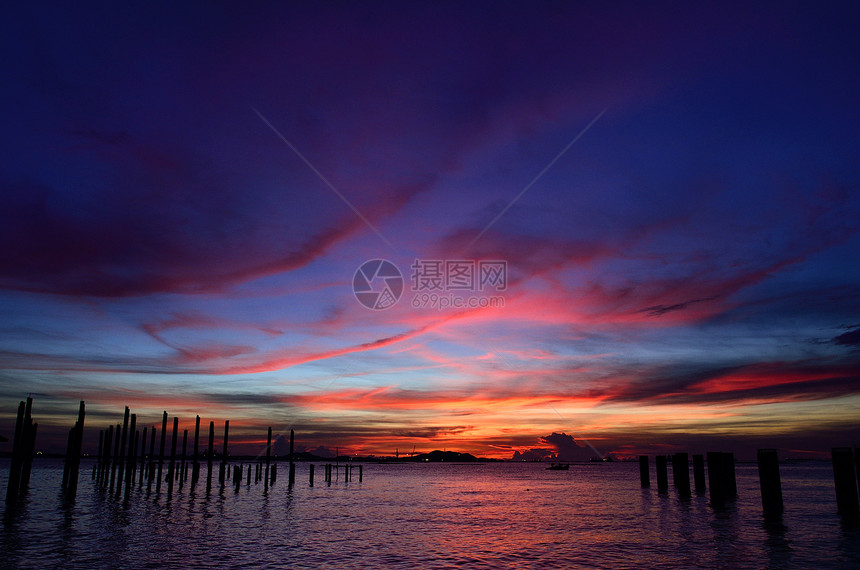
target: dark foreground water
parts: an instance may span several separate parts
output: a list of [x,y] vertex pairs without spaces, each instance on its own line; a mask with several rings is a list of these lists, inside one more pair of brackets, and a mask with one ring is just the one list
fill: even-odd
[[[739,501],[722,511],[712,510],[705,495],[682,502],[672,488],[667,494],[638,487],[638,464],[574,464],[569,471],[547,471],[542,464],[364,464],[364,482],[345,482],[322,483],[323,467],[318,465],[316,487],[308,487],[308,464],[297,464],[296,485],[289,489],[286,465],[280,465],[279,481],[265,494],[262,484],[219,490],[216,482],[210,497],[200,483],[193,495],[187,485],[167,501],[164,485],[160,496],[135,489],[127,502],[110,498],[94,486],[84,461],[77,501],[72,507],[62,507],[59,497],[62,463],[51,460],[37,461],[29,496],[13,511],[5,506],[0,554],[3,567],[171,567],[202,566],[233,567],[433,568],[452,567],[548,568],[568,567],[725,568],[860,567],[860,527],[836,514],[832,472],[827,462],[781,465],[786,511],[780,522],[765,522],[761,512],[756,465],[737,465]],[[9,459],[0,462],[0,488],[5,495]]]

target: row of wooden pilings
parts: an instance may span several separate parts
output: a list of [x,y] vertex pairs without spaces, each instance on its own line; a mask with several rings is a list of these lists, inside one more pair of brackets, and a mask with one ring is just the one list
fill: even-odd
[[[138,429],[137,416],[125,407],[122,422],[100,431],[97,459],[92,471],[92,479],[98,487],[112,495],[128,497],[133,488],[146,486],[147,495],[151,492],[154,484],[156,493],[160,493],[164,482],[169,498],[177,484],[180,489],[189,479],[189,467],[191,471],[190,483],[192,490],[199,483],[202,459],[206,462],[206,492],[211,492],[215,454],[215,421],[209,423],[208,448],[202,452],[200,444],[200,415],[196,416],[192,450],[189,455],[187,429],[182,432],[181,452],[179,446],[179,418],[173,417],[169,453],[167,449],[168,413],[164,410],[160,434],[155,426]],[[29,397],[19,404],[6,498],[7,504],[14,504],[28,490],[34,454],[37,425],[32,419],[33,400]],[[62,493],[64,500],[74,501],[78,486],[85,414],[85,402],[81,400],[76,423],[69,433],[62,480]],[[265,462],[260,459],[247,465],[245,476],[246,484],[250,485],[253,469],[255,483],[264,482],[266,489],[276,483],[278,463],[272,461],[272,428],[268,427]],[[228,460],[229,421],[225,421],[223,443],[219,467],[218,482],[222,490],[231,477]],[[290,429],[288,485],[295,484],[294,445],[294,431]],[[233,465],[232,476],[237,492],[243,479],[243,463]],[[339,466],[326,465],[326,482],[331,482],[333,469],[338,472]],[[344,466],[344,482],[352,479],[352,466]],[[310,485],[313,486],[314,466],[310,465]],[[363,469],[359,465],[359,481],[363,480]]]
[[[349,482],[353,480],[353,474],[352,472],[355,466],[347,464],[343,465],[335,464],[324,464],[324,481],[330,485],[335,477],[339,479],[340,470],[343,469],[343,482]],[[311,464],[309,471],[309,485],[314,487],[315,465]],[[363,466],[358,464],[359,478],[359,482],[363,482]]]
[[[157,427],[137,429],[136,416],[126,406],[122,424],[112,425],[99,433],[99,445],[97,459],[92,476],[97,485],[119,496],[124,491],[126,498],[136,485],[142,488],[146,478],[146,489],[149,494],[155,482],[155,493],[160,493],[164,480],[168,499],[172,494],[176,484],[180,489],[188,479],[188,470],[191,469],[191,489],[195,488],[200,478],[201,459],[205,457],[206,469],[206,491],[211,493],[215,452],[215,421],[209,421],[208,448],[202,454],[200,443],[200,415],[196,416],[192,451],[188,455],[188,430],[183,430],[181,452],[178,447],[179,418],[173,417],[169,455],[167,451],[168,413],[163,411],[160,438]],[[272,462],[272,428],[268,427],[265,461],[259,460],[256,464],[255,483],[264,482],[266,489],[277,481],[277,463]],[[231,477],[228,461],[229,420],[224,423],[223,447],[218,472],[218,484],[222,490]],[[295,481],[295,467],[293,462],[294,444],[294,431],[290,429],[289,484],[293,485]],[[234,486],[238,491],[243,478],[243,464],[233,465],[232,477]],[[248,486],[251,481],[253,463],[249,463],[246,474]],[[147,436],[149,440],[148,454],[146,448]],[[160,443],[156,452],[157,439]],[[137,475],[138,464],[141,470]]]
[[[838,512],[844,516],[857,517],[860,513],[860,492],[860,451],[848,447],[832,448],[831,454]],[[732,453],[720,452],[707,452],[707,486],[710,491],[710,500],[713,507],[721,507],[738,496],[735,472],[735,461]],[[767,516],[780,515],[784,507],[777,449],[760,449],[756,452],[763,511]],[[671,456],[660,455],[655,457],[658,492],[668,492],[668,461],[672,463],[673,484],[682,498],[691,497],[689,458],[688,453],[677,453]],[[699,495],[706,493],[706,478],[705,455],[697,454],[692,456],[695,493]],[[643,454],[639,459],[641,487],[650,487],[650,476],[649,457]]]

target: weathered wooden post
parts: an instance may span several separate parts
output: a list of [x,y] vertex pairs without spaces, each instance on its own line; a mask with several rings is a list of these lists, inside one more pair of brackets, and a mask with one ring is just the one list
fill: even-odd
[[[25,402],[21,401],[18,407],[16,423],[13,439],[13,447],[9,478],[7,484],[6,502],[9,504],[15,503],[19,496],[23,456],[24,436],[23,429],[25,413]],[[68,462],[64,468],[63,482],[64,488],[68,477]]]
[[81,400],[79,408],[78,419],[70,433],[69,446],[66,461],[68,465],[68,472],[67,485],[65,489],[65,498],[68,502],[75,500],[78,481],[83,432],[85,416],[85,402]]
[[711,506],[719,507],[724,505],[725,501],[737,498],[737,488],[735,474],[734,457],[732,452],[707,452],[708,472],[708,484],[710,488]]
[[233,478],[234,482],[234,488],[236,493],[240,492],[239,491],[242,479],[242,467],[240,463],[234,466]]
[[210,421],[209,431],[209,435],[207,465],[207,494],[211,491],[212,470],[214,447],[214,421]]
[[691,492],[689,468],[689,460],[688,453],[677,453],[672,456],[673,474],[673,482],[681,497],[686,498],[691,496]]
[[226,463],[228,451],[229,422],[230,420],[225,421],[224,434],[223,447],[222,458],[220,466],[219,475],[219,482],[222,487],[224,486],[225,474]]
[[646,488],[650,487],[650,481],[649,458],[647,455],[639,455],[639,461],[640,483],[642,488]]
[[655,457],[656,465],[657,479],[658,487],[658,491],[664,492],[668,490],[668,480],[667,461],[667,457],[663,455],[659,455]]
[[118,458],[118,465],[117,482],[115,491],[117,496],[119,496],[123,487],[125,468],[125,458],[128,434],[130,415],[130,411],[127,405],[124,409],[124,413],[122,429],[120,441],[120,446]]
[[166,411],[163,410],[159,457],[157,472],[156,492],[160,493],[161,486],[163,478],[163,467],[165,455],[166,440],[168,415]]
[[148,426],[144,426],[141,437],[140,442],[140,453],[139,457],[140,467],[140,471],[138,483],[139,488],[143,486],[144,475],[146,462],[146,444],[147,440]]
[[693,467],[696,495],[704,494],[706,489],[705,479],[704,456],[700,454],[693,454]]
[[199,476],[199,442],[200,420],[200,416],[197,414],[195,422],[194,447],[193,448],[193,462],[191,479],[192,491],[194,488],[198,480]]
[[35,453],[35,441],[38,424],[33,423],[32,418],[32,407],[33,401],[32,397],[27,397],[26,401],[22,435],[23,453],[21,472],[21,477],[19,487],[19,494],[28,491],[32,468],[32,464]]
[[246,485],[250,487],[251,481],[251,477],[252,465],[253,464],[249,463],[247,471],[247,480]]
[[109,494],[114,492],[114,483],[115,481],[119,458],[122,424],[116,424],[114,432],[113,459],[111,464],[110,479],[108,487]]
[[757,449],[757,459],[763,510],[766,516],[773,516],[781,514],[784,508],[780,477],[778,457],[776,449]]
[[172,439],[167,480],[167,495],[168,499],[172,496],[172,492],[175,478],[175,466],[178,432],[178,417],[174,417],[173,422]]
[[839,514],[846,516],[856,516],[860,507],[858,500],[857,482],[854,469],[854,459],[852,449],[848,447],[838,447],[831,450],[832,463],[838,510]]
[[150,440],[149,457],[147,472],[147,493],[151,492],[151,486],[155,471],[155,465],[154,461],[155,455],[155,446],[157,429],[154,425],[151,432]]
[[359,465],[359,481],[360,483],[363,482],[363,465]]
[[270,464],[271,453],[272,433],[272,428],[268,426],[267,439],[266,456],[265,481],[265,488],[267,489],[269,484]]
[[134,475],[132,471],[136,461],[136,457],[134,445],[134,438],[136,434],[136,414],[131,414],[128,432],[126,461],[125,488],[126,497],[128,496],[133,480]]
[[314,486],[314,464],[310,464],[309,469],[309,486],[312,487]]

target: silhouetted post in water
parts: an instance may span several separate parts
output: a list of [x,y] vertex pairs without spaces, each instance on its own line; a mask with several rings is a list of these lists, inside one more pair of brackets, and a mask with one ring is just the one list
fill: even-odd
[[221,465],[220,464],[219,481],[220,485],[223,487],[225,479],[226,459],[227,461],[228,446],[229,424],[229,419],[225,423],[224,434],[223,449]]
[[234,466],[233,478],[235,487],[235,492],[238,492],[239,490],[242,478],[242,468],[241,464],[237,464],[239,465]]
[[163,411],[159,458],[157,473],[156,492],[160,494],[161,485],[163,477],[163,466],[165,454],[167,423],[168,415],[166,411]]
[[134,466],[136,459],[135,451],[133,443],[136,432],[136,414],[130,414],[130,422],[128,430],[126,461],[127,464],[125,468],[126,470],[125,478],[126,496],[128,495],[133,478],[132,467]]
[[118,469],[116,491],[116,495],[119,496],[123,486],[125,464],[125,460],[130,414],[131,413],[127,405],[124,410],[124,414],[122,430],[121,434],[120,447],[118,458]]
[[757,449],[757,456],[758,470],[759,474],[762,504],[765,515],[777,515],[782,513],[784,508],[779,469],[778,453],[776,449]]
[[656,465],[658,491],[668,491],[667,456],[659,455],[655,457]]
[[121,430],[122,428],[121,424],[116,424],[114,432],[114,440],[113,459],[111,463],[110,481],[109,482],[108,490],[112,493],[114,489],[114,484],[118,462],[120,443]]
[[270,465],[271,450],[272,432],[272,428],[268,427],[267,437],[266,458],[265,481],[265,488],[268,488],[269,481]]
[[177,443],[178,431],[178,418],[174,417],[173,422],[172,439],[170,457],[167,480],[167,495],[169,499],[172,496],[172,492],[175,478],[175,464]]
[[140,441],[140,430],[134,430],[134,437],[130,439],[130,449],[128,463],[128,477],[126,487],[126,494],[125,498],[128,499],[129,494],[134,485],[136,477],[137,459],[137,452]]
[[293,461],[294,459],[294,431],[292,428],[290,431],[289,464],[288,485],[293,486],[295,482],[295,466]]
[[854,468],[854,459],[852,449],[847,447],[832,448],[831,453],[838,510],[840,515],[856,516],[860,507],[858,499],[857,483]]
[[[18,498],[20,489],[21,470],[23,457],[22,448],[23,450],[24,438],[23,429],[25,413],[25,402],[21,401],[18,407],[15,431],[13,438],[13,450],[9,477],[7,487],[6,502],[10,504],[16,502]],[[67,471],[68,467],[65,467],[63,481],[64,487],[67,480]]]
[[271,469],[270,484],[273,485],[275,484],[277,477],[277,471],[278,463],[273,463]]
[[210,421],[209,431],[209,435],[207,465],[207,494],[211,491],[212,468],[214,448],[214,421]]
[[313,487],[314,483],[314,464],[310,464],[309,479],[309,486]]
[[140,472],[138,484],[139,487],[142,487],[144,478],[145,467],[146,463],[146,446],[148,426],[145,426],[142,433],[140,449]]
[[359,481],[360,483],[363,482],[363,465],[359,465]]
[[180,489],[182,488],[184,481],[187,477],[186,460],[188,432],[188,431],[186,428],[183,433],[183,438],[181,460],[180,478],[179,479],[180,485]]
[[707,452],[708,472],[708,483],[710,487],[710,494],[712,506],[722,506],[726,500],[731,500],[737,498],[737,488],[736,483],[733,453]]
[[28,491],[33,459],[35,452],[35,440],[38,424],[34,424],[32,420],[32,398],[28,397],[26,401],[22,435],[23,453],[21,472],[21,477],[19,485],[19,494]]
[[199,442],[200,420],[200,416],[197,414],[195,422],[194,447],[193,448],[193,461],[191,481],[192,489],[193,490],[199,478]]
[[691,493],[689,469],[689,458],[687,453],[677,453],[672,456],[673,470],[673,482],[681,497],[690,497]]
[[75,499],[78,481],[83,432],[85,416],[85,402],[81,400],[79,408],[78,419],[74,426],[70,431],[69,446],[66,461],[67,477],[64,476],[64,481],[68,482],[65,488],[65,500],[72,501]]
[[246,485],[250,487],[251,482],[251,478],[252,464],[249,463],[247,470],[247,481]]
[[649,459],[647,455],[639,455],[639,462],[640,482],[642,488],[646,488],[650,487],[650,478],[649,463]]
[[704,456],[700,454],[693,454],[693,466],[696,495],[704,494],[706,488],[705,479]]
[[151,433],[149,456],[148,466],[147,481],[147,492],[149,493],[151,490],[151,486],[154,475],[155,467],[154,459],[155,455],[155,445],[157,428],[153,426]]

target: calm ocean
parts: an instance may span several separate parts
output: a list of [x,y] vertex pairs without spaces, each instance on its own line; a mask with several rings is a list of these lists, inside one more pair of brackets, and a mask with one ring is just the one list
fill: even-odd
[[[830,464],[813,462],[781,465],[786,512],[780,522],[764,522],[755,464],[737,464],[739,499],[723,511],[713,511],[706,495],[681,502],[671,485],[667,495],[639,487],[637,463],[575,464],[567,471],[546,471],[545,465],[528,463],[457,464],[364,464],[364,479],[324,484],[322,465],[317,466],[315,487],[308,487],[308,464],[297,463],[295,486],[288,487],[286,465],[281,464],[278,482],[265,494],[262,483],[217,489],[217,479],[211,496],[206,496],[204,483],[192,494],[187,484],[167,502],[164,486],[160,497],[135,489],[128,502],[107,497],[90,479],[91,464],[84,461],[76,504],[63,509],[59,498],[62,464],[54,460],[36,460],[29,496],[12,513],[5,505],[1,549],[2,567],[127,568],[280,566],[294,568],[560,568],[564,567],[729,568],[860,567],[860,527],[837,516]],[[0,489],[5,493],[10,460],[0,461]]]

